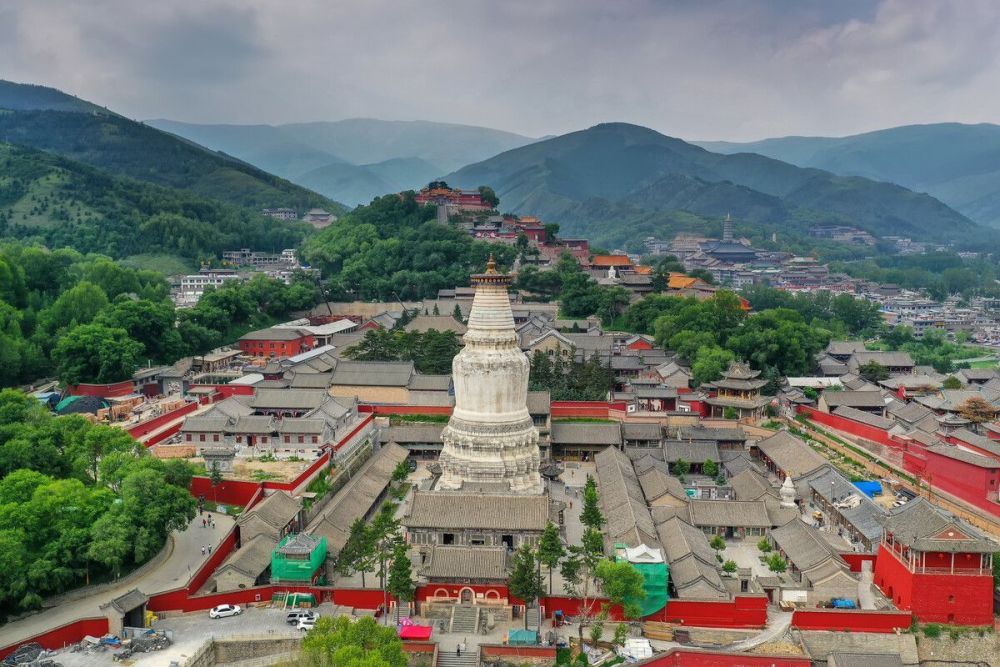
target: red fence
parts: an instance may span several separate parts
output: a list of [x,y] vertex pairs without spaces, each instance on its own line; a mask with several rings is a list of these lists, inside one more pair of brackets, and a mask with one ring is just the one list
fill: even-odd
[[609,419],[613,411],[626,412],[626,404],[622,402],[588,401],[552,401],[550,407],[551,418],[571,418],[576,417]]
[[357,407],[359,412],[377,415],[450,415],[454,409],[450,406],[430,406],[408,405],[386,404],[361,404]]
[[721,628],[763,628],[767,622],[767,598],[763,596],[737,596],[733,600],[719,601],[669,600],[666,607],[659,616],[662,621],[690,626]]
[[374,421],[374,414],[370,414],[362,420],[354,429],[344,437],[340,439],[334,447],[334,451],[338,451],[348,442]]
[[108,619],[103,617],[78,620],[10,645],[0,648],[0,659],[4,658],[21,645],[32,642],[36,642],[43,648],[51,650],[63,648],[63,647],[80,641],[84,636],[89,635],[100,637],[107,633],[109,629]]
[[244,507],[248,504],[250,500],[263,486],[261,482],[256,482],[236,480],[223,480],[218,486],[213,487],[208,477],[196,476],[191,480],[190,490],[191,494],[196,497],[203,496],[206,500],[219,503]]
[[290,492],[290,493],[309,480],[309,478],[324,467],[329,464],[330,457],[329,454],[323,454],[306,469],[290,482],[278,482],[268,481],[264,482],[264,488],[270,490],[281,490]]
[[645,667],[810,667],[812,663],[808,658],[797,656],[778,656],[772,655],[716,652],[675,648],[668,652],[657,656],[642,663]]
[[[190,402],[181,407],[135,425],[125,430],[133,437],[138,440],[148,434],[161,428],[172,421],[197,410],[199,406],[197,402]],[[147,445],[156,444],[148,441]]]
[[874,565],[876,558],[876,554],[868,554],[852,552],[850,553],[841,553],[837,554],[850,566],[850,571],[857,573],[862,571],[863,563],[867,561],[872,563],[872,568],[874,571]]
[[829,414],[807,406],[799,406],[798,411],[809,416],[814,421],[838,430],[880,444],[897,449],[901,446],[897,441],[893,440],[887,431],[837,415]]
[[251,385],[215,384],[209,384],[207,385],[190,385],[189,390],[196,388],[213,388],[216,392],[216,401],[225,399],[235,395],[243,395],[247,396],[254,395],[255,388]]
[[879,611],[822,609],[818,610],[808,609],[800,609],[793,612],[792,627],[802,630],[819,630],[841,632],[892,633],[899,629],[908,629],[911,624],[912,614],[907,611]]

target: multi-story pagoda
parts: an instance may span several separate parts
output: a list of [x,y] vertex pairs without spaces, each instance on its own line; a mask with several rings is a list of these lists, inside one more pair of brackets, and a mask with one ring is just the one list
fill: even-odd
[[713,385],[717,391],[717,395],[707,398],[706,402],[711,408],[711,417],[724,418],[729,407],[736,412],[738,420],[759,420],[763,416],[765,408],[770,399],[761,396],[761,389],[767,384],[766,380],[759,379],[760,372],[752,370],[748,364],[734,361],[729,366],[720,380],[715,381]]
[[440,490],[489,491],[524,494],[539,494],[544,490],[539,471],[540,456],[537,430],[526,406],[530,364],[518,344],[508,292],[510,277],[497,271],[495,263],[491,256],[485,273],[474,275],[472,281],[476,289],[464,339],[465,346],[453,360],[453,377],[455,392],[455,406],[448,424],[442,432],[443,448],[439,459],[441,475],[436,488]]

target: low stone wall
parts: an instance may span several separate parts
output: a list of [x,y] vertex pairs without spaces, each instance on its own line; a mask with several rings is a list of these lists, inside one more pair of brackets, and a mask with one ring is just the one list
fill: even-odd
[[927,661],[928,667],[938,667],[947,663],[960,663],[952,667],[961,667],[961,663],[971,665],[976,663],[989,665],[993,667],[1000,667],[1000,637],[994,633],[989,633],[980,638],[975,631],[953,640],[949,635],[949,628],[943,626],[941,636],[936,639],[927,638],[921,631],[917,633],[917,651],[922,662]]
[[301,637],[268,638],[241,638],[208,640],[184,663],[184,667],[213,667],[219,665],[238,665],[250,667],[262,667],[288,661],[298,654],[301,644]]

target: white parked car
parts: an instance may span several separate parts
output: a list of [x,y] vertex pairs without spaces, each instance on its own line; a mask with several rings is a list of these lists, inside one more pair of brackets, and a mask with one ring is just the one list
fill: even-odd
[[299,631],[306,632],[314,628],[316,623],[316,617],[309,617],[300,619],[296,627]]
[[210,610],[210,618],[216,619],[217,618],[221,618],[238,615],[242,613],[242,608],[238,605],[223,604],[215,607]]

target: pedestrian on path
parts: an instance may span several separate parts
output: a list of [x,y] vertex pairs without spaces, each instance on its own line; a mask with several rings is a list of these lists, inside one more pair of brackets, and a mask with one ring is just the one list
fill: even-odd
[[203,517],[202,521],[202,525],[204,529],[205,528],[207,524],[206,520]]
[[208,545],[207,549],[209,556],[212,552],[212,545]]
[[461,644],[457,644],[456,647],[456,657],[460,657],[461,655]]
[[202,555],[205,555],[206,553],[206,547],[202,545],[201,550]]

